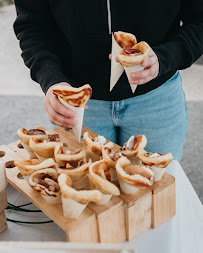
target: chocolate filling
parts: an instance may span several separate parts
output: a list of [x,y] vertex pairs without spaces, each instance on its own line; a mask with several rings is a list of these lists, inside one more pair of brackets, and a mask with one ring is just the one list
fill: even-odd
[[124,54],[127,55],[142,55],[142,54],[139,50],[128,47],[124,47],[123,50]]
[[60,141],[60,137],[59,134],[54,134],[52,135],[48,135],[48,141],[51,142],[56,142]]
[[41,174],[42,176],[41,178],[37,178],[37,177],[33,179],[33,181],[45,187],[50,191],[55,192],[59,191],[59,186],[56,179],[54,179],[48,174]]
[[27,133],[27,135],[46,135],[46,134],[43,130],[37,129],[30,129]]

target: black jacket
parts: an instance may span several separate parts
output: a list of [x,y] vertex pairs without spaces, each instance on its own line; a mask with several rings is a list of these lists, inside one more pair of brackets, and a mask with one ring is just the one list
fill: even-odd
[[[158,0],[147,0],[143,1],[131,0],[121,1],[123,0],[15,0],[17,14],[17,18],[14,24],[14,29],[22,50],[22,56],[26,65],[30,68],[32,79],[39,83],[45,93],[51,85],[65,80],[75,87],[88,83],[93,87],[93,99],[110,100],[120,100],[145,93],[158,87],[171,77],[178,69],[183,69],[189,67],[203,52],[203,0],[172,0],[168,1]],[[160,70],[157,78],[143,85],[139,86],[133,95],[124,72],[118,83],[111,92],[109,92],[110,70],[110,61],[108,57],[111,52],[111,32],[124,31],[132,33],[137,37],[138,42],[142,40],[146,41],[153,49],[158,57],[160,65]],[[184,23],[180,28],[180,21]]]

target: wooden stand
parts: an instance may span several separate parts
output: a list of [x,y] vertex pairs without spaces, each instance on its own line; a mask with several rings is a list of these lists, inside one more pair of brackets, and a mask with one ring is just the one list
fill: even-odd
[[125,194],[121,192],[120,196],[123,200],[125,204],[125,212],[126,228],[126,232],[127,240],[131,240],[136,238],[137,236],[141,234],[147,230],[151,227],[152,199],[152,191],[148,188],[138,190],[135,194],[129,195]]
[[94,203],[89,203],[88,208],[90,208],[96,215],[97,220],[98,232],[99,242],[104,243],[121,243],[125,241],[126,241],[125,221],[124,210],[124,206],[123,201],[119,198],[114,196],[111,199],[106,205],[97,205]]
[[5,210],[4,210],[0,212],[0,234],[6,230],[8,226],[7,225],[6,215],[5,214]]
[[169,174],[165,173],[160,181],[154,183],[152,187],[151,186],[152,194],[152,228],[156,228],[167,221],[174,216],[175,216],[176,212],[176,206],[175,185],[175,178]]

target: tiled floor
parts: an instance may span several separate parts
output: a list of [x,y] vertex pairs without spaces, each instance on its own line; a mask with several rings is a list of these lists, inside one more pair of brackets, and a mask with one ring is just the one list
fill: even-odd
[[[0,137],[0,145],[9,143],[16,140],[16,129],[22,127],[31,128],[37,125],[43,125],[47,129],[51,127],[43,105],[43,94],[38,84],[34,83],[29,76],[29,70],[25,67],[21,58],[18,43],[13,33],[12,24],[15,18],[15,13],[14,6],[12,5],[0,9],[0,86],[0,106],[1,110],[0,119],[1,126]],[[186,96],[189,118],[189,123],[186,143],[184,148],[183,157],[181,164],[202,202],[203,204],[203,173],[202,162],[203,146],[199,144],[203,142],[203,112],[203,65],[198,65],[196,64],[186,70],[180,72],[183,78],[183,85]]]

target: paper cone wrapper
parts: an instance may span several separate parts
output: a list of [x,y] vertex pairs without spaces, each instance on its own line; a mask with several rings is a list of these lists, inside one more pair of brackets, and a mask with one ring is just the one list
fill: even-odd
[[92,161],[92,163],[100,160],[101,158],[101,156],[96,155],[96,154],[89,150],[85,150],[86,154],[86,159],[89,159],[89,157]]
[[128,184],[121,179],[119,178],[120,187],[122,192],[126,194],[133,194],[139,189],[133,186]]
[[153,166],[151,167],[154,174],[154,182],[156,182],[160,180],[161,180],[162,177],[165,172],[167,167],[165,168],[161,168]]
[[67,103],[62,99],[61,99],[59,95],[58,98],[63,105],[67,108],[73,111],[74,113],[75,111],[76,117],[73,119],[75,120],[75,124],[73,128],[73,130],[75,134],[77,140],[80,144],[82,129],[84,113],[84,107],[76,107],[72,106]]
[[5,168],[4,164],[0,161],[0,192],[4,190],[6,188],[7,184],[7,182],[5,172]]
[[105,204],[111,199],[112,195],[113,194],[102,194],[102,198],[97,202],[94,202],[98,205],[104,205]]
[[50,196],[41,195],[47,203],[52,204],[57,204],[61,203],[61,195],[56,196],[58,197]]
[[88,204],[81,204],[77,202],[74,200],[67,198],[62,197],[63,213],[65,217],[70,219],[74,219],[80,216],[83,211],[87,205]]
[[[138,72],[144,69],[141,65],[140,63],[139,65],[138,65],[131,67],[124,67],[129,83],[130,83],[130,78],[131,80],[130,73],[133,72]],[[132,92],[134,93],[137,87],[137,85],[131,84],[130,84]]]
[[110,168],[111,178],[111,182],[115,181],[118,177],[116,169]]
[[37,158],[33,151],[32,150],[29,146],[29,145],[21,141],[22,145],[27,152],[29,153],[30,157],[30,159],[36,159]]
[[112,32],[112,50],[111,55],[112,53],[111,65],[111,69],[110,86],[110,91],[112,90],[118,81],[120,77],[124,71],[124,67],[118,62],[116,61],[116,57],[117,57],[121,49],[122,49],[116,41]]
[[90,186],[88,174],[85,175],[81,178],[78,180],[73,180],[72,176],[70,176],[72,180],[74,187],[77,191],[78,190],[85,188],[83,189],[88,190],[90,189]]

